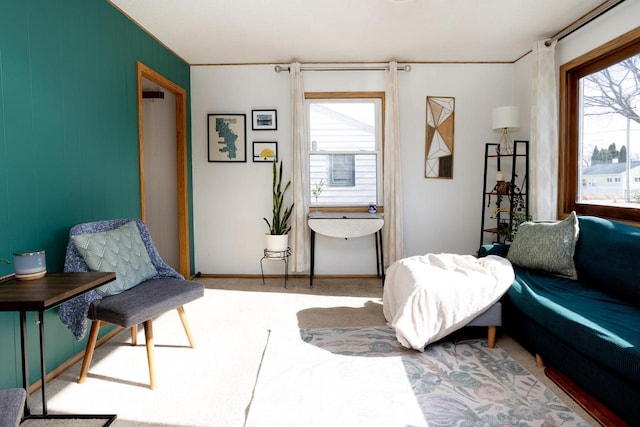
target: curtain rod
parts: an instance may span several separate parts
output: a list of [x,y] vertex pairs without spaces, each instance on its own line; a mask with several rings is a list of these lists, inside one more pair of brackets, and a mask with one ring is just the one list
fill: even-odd
[[[390,68],[387,66],[350,67],[344,66],[301,66],[301,71],[368,71],[387,70]],[[274,68],[275,72],[290,71],[290,67],[286,66],[276,65]],[[400,65],[396,66],[398,71],[411,71],[411,65],[407,64],[402,66]]]
[[560,31],[545,42],[545,46],[549,47],[554,41],[558,40],[558,41],[595,19],[626,0],[608,0],[592,10]]

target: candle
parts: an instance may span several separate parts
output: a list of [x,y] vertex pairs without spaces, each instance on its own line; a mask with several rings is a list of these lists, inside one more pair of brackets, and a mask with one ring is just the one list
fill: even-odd
[[500,171],[499,170],[496,174],[496,181],[504,181],[504,172]]

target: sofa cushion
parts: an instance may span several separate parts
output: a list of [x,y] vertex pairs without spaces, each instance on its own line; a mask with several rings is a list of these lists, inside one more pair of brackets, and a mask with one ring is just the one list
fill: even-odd
[[165,279],[154,279],[145,281],[137,286],[119,294],[107,297],[93,302],[89,308],[88,317],[93,320],[101,320],[127,328],[138,324],[204,296],[204,286],[197,282],[171,278]]
[[640,281],[638,277],[638,254],[640,254],[640,229],[618,222],[595,217],[586,216],[579,219],[580,227],[580,235],[576,249],[575,261],[580,281],[634,304],[640,307]]
[[526,269],[516,268],[516,279],[509,290],[508,295],[514,305],[552,334],[580,353],[617,374],[626,381],[640,386],[640,330],[636,327],[640,321],[640,309],[632,304],[627,303],[583,283],[564,278],[541,275]]
[[73,243],[82,256],[89,268],[94,271],[111,272],[116,272],[117,276],[115,280],[96,289],[98,293],[104,296],[115,295],[153,277],[157,272],[152,263],[140,236],[138,228],[133,220],[115,229],[103,232],[79,234],[71,237]]
[[576,215],[573,211],[567,219],[557,222],[526,222],[520,225],[513,242],[507,253],[507,259],[513,264],[520,267],[543,271],[550,274],[577,279],[577,274],[573,259],[578,235],[578,220]]

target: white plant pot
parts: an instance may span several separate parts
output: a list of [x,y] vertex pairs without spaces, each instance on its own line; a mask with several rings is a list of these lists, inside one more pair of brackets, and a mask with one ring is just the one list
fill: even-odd
[[265,246],[266,250],[271,251],[286,251],[288,247],[288,234],[281,235],[277,235],[265,234]]

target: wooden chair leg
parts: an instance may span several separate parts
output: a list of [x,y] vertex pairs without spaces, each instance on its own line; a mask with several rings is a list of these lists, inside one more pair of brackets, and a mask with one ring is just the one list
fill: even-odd
[[185,331],[190,344],[191,349],[192,348],[196,348],[196,345],[191,332],[186,316],[183,306],[181,306],[177,308],[177,309]]
[[87,344],[79,378],[78,383],[82,384],[85,382],[87,377],[89,368],[92,358],[97,340],[99,329],[103,322],[97,320],[92,322],[90,333]]
[[497,330],[496,326],[489,326],[488,329],[488,346],[489,348],[493,348],[495,347],[496,337],[496,330]]
[[149,370],[150,384],[150,389],[155,389],[156,381],[155,375],[154,352],[154,346],[153,333],[152,320],[150,319],[143,323],[144,327],[147,353]]
[[135,326],[131,326],[130,330],[131,336],[131,344],[132,346],[136,346],[137,344],[137,325],[133,325]]

